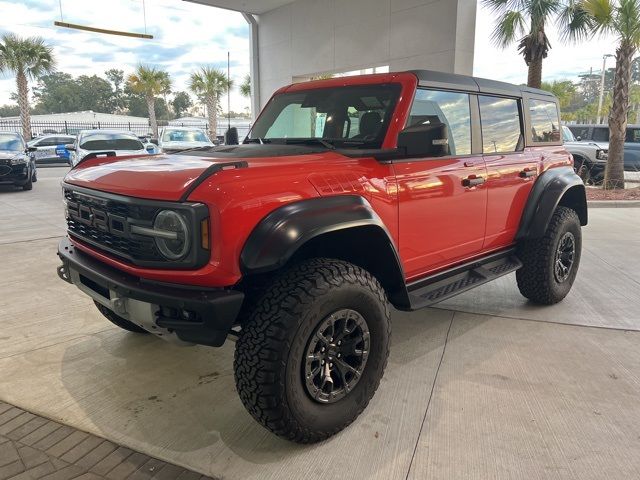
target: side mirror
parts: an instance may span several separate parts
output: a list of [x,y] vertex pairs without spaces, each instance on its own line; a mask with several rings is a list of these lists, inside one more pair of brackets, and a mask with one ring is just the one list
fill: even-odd
[[226,131],[224,136],[225,144],[226,145],[238,145],[239,143],[238,135],[238,131],[236,127],[231,127]]
[[67,144],[63,147],[67,150],[70,151],[75,151],[76,149],[75,145],[73,144]]
[[398,134],[398,149],[404,149],[406,155],[413,157],[438,157],[450,155],[448,128],[446,124],[439,122],[437,123],[421,123],[409,126],[404,129]]
[[578,141],[582,141],[582,137],[581,136],[577,136],[576,139]]

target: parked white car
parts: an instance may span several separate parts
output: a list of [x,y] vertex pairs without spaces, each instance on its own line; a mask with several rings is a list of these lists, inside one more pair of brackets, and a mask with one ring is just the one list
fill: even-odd
[[574,170],[579,174],[586,184],[600,184],[604,179],[604,173],[608,157],[608,143],[589,141],[581,141],[577,140],[570,129],[566,126],[562,126],[562,133],[565,148],[574,156]]
[[79,133],[76,140],[73,144],[65,146],[70,152],[70,160],[72,165],[75,165],[88,155],[92,153],[121,156],[130,155],[144,155],[154,153],[151,148],[145,146],[135,134],[130,132],[115,130],[84,130]]
[[70,157],[69,152],[64,146],[75,142],[75,136],[62,134],[48,134],[34,139],[28,142],[27,146],[33,149],[32,153],[37,163],[41,163],[45,164],[52,163],[70,163]]
[[169,126],[163,128],[158,139],[158,144],[163,152],[168,153],[194,148],[205,147],[213,147],[214,144],[202,129],[190,127],[179,127]]

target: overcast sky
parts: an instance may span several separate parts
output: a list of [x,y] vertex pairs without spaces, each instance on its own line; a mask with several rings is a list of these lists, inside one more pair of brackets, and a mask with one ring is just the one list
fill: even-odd
[[[101,73],[110,68],[120,68],[129,74],[139,62],[160,66],[171,73],[174,91],[185,90],[189,73],[204,63],[226,69],[227,51],[231,53],[231,76],[238,85],[249,70],[248,27],[241,14],[176,0],[146,0],[146,31],[154,35],[153,41],[106,35],[101,35],[54,27],[53,22],[60,19],[59,0],[0,0],[0,33],[13,32],[25,36],[38,35],[54,46],[59,70],[73,75]],[[142,0],[112,0],[106,1],[62,0],[63,21],[126,31],[145,32]],[[491,44],[490,36],[493,25],[493,16],[483,8],[479,8],[477,20],[474,75],[517,83],[526,83],[527,69],[515,46],[502,51]],[[599,39],[577,45],[563,46],[558,40],[553,27],[549,32],[553,48],[544,65],[543,76],[546,80],[568,78],[575,79],[578,74],[601,67],[603,53],[615,53],[615,41],[611,39]],[[10,93],[16,91],[13,77],[0,77],[0,104],[9,103]],[[250,103],[235,91],[232,95],[232,109],[237,111],[245,108]],[[609,66],[613,66],[613,59],[609,59]]]

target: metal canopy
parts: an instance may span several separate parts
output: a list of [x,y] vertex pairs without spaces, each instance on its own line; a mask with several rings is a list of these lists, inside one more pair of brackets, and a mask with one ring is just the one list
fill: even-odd
[[246,13],[257,14],[262,14],[282,6],[292,3],[295,0],[183,0],[190,2],[237,11]]

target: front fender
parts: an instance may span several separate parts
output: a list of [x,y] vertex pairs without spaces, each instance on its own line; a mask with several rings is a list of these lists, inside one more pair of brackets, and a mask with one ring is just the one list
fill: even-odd
[[383,229],[391,239],[382,221],[364,198],[356,195],[342,195],[336,196],[315,198],[298,201],[279,208],[267,215],[253,230],[246,241],[241,254],[241,268],[244,273],[259,273],[275,270],[283,266],[301,246],[320,235],[350,228],[374,225]]

